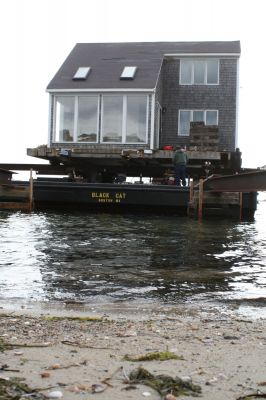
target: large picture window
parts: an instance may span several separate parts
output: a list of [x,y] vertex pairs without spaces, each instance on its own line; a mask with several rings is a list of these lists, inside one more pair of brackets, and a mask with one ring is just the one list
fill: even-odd
[[215,85],[219,84],[219,59],[180,59],[180,85]]
[[204,122],[205,125],[218,125],[218,110],[180,110],[179,112],[179,116],[178,135],[183,136],[189,136],[190,132],[190,122]]
[[104,95],[102,101],[102,125],[101,140],[102,142],[117,143],[147,143],[148,111],[148,99],[147,95]]
[[98,122],[98,102],[99,104],[98,96],[57,96],[55,99],[55,131],[54,138],[56,142],[97,142]]
[[148,119],[148,95],[127,94],[129,95],[103,94],[105,95],[65,95],[55,96],[54,105],[54,131],[53,140],[58,143],[74,142],[95,143],[128,143],[132,144],[147,143]]
[[74,96],[62,97],[61,96],[56,98],[56,115],[55,138],[55,142],[73,142],[74,138],[74,122],[75,100]]
[[102,111],[102,141],[105,142],[122,143],[122,134],[123,112],[123,96],[103,96]]
[[127,104],[126,127],[126,143],[146,143],[147,121],[147,96],[127,96]]
[[98,96],[83,96],[78,98],[78,108],[77,131],[77,142],[97,142],[98,122]]

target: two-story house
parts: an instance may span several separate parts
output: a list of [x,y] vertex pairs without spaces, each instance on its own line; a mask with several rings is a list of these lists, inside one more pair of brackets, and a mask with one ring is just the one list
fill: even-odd
[[[98,169],[103,166],[108,158],[121,170],[128,168],[125,159],[119,160],[125,151],[141,151],[142,160],[147,154],[147,165],[151,174],[154,163],[168,157],[163,150],[168,146],[184,145],[190,152],[190,159],[196,158],[197,148],[190,148],[192,122],[201,122],[204,127],[214,127],[218,138],[213,159],[221,157],[222,153],[230,153],[235,151],[237,144],[238,93],[240,42],[236,41],[222,42],[167,42],[145,43],[82,43],[76,45],[47,87],[50,98],[49,123],[49,139],[47,148],[28,149],[28,154],[48,159],[52,162],[60,161],[69,165],[77,165],[81,168],[87,163],[87,168]],[[98,158],[95,164],[96,153]]]

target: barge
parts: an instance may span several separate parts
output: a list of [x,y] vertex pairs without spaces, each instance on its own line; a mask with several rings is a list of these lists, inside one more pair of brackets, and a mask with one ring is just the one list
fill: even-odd
[[[257,190],[241,177],[240,181],[236,180],[232,188],[231,182],[232,176],[228,176],[230,186],[224,191],[223,187],[226,183],[223,175],[222,187],[217,187],[217,176],[215,179],[215,190],[208,189],[208,185],[212,185],[212,178],[205,181],[201,180],[202,190],[191,182],[190,187],[178,187],[174,185],[138,184],[113,184],[74,182],[70,182],[66,179],[38,179],[30,182],[17,181],[7,184],[0,185],[0,209],[18,209],[26,211],[37,210],[56,210],[115,212],[153,212],[167,214],[189,215],[195,217],[209,216],[230,217],[244,219],[253,219],[257,206]],[[256,175],[260,174],[262,180],[257,188],[266,190],[266,172],[257,172]]]
[[[192,215],[198,217],[198,201],[195,202],[195,191],[193,195],[190,187],[178,187],[174,185],[124,184],[101,184],[75,183],[42,181],[34,183],[34,206],[38,209],[65,209],[108,212],[128,212],[137,211],[154,212],[166,214]],[[238,218],[253,219],[257,206],[257,192],[241,192],[240,196],[238,192],[224,192],[218,195],[216,190],[213,198],[209,192],[205,192],[203,201],[204,205],[204,216],[218,216]],[[194,207],[193,211],[190,203],[194,201]]]
[[[240,151],[237,147],[237,130],[240,41],[227,42],[166,42],[144,43],[82,43],[75,46],[46,88],[49,95],[49,129],[48,144],[26,149],[29,156],[48,161],[47,165],[28,165],[28,167],[1,164],[0,167],[14,170],[31,169],[40,175],[44,174],[65,175],[67,179],[36,179],[32,184],[30,204],[37,209],[58,208],[114,210],[145,209],[195,214],[200,217],[205,214],[236,216],[253,216],[256,209],[257,190],[265,190],[265,176],[259,174],[262,185],[251,186],[251,176],[244,176],[247,171],[242,168]],[[181,146],[188,155],[187,173],[188,187],[173,186],[173,156],[176,146]],[[127,184],[127,177],[139,177],[139,184]],[[217,175],[226,179],[218,181],[209,178]],[[151,184],[144,184],[142,177],[147,177]],[[17,187],[28,184],[16,182]],[[239,182],[240,175],[245,177]]]

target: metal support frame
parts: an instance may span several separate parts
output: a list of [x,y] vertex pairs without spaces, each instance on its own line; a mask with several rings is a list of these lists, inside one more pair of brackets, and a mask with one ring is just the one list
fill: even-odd
[[212,175],[205,181],[204,185],[204,189],[208,190],[224,192],[249,192],[266,191],[266,170],[259,170],[245,173],[241,173],[233,175],[217,176]]

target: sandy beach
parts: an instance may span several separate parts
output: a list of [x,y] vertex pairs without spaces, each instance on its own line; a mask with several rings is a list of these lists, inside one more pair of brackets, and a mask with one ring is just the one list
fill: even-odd
[[[1,346],[0,359],[0,385],[15,378],[21,378],[33,391],[37,389],[42,398],[58,398],[83,400],[91,398],[108,399],[142,399],[146,397],[154,400],[167,398],[172,399],[178,396],[166,397],[167,392],[161,392],[147,385],[147,381],[132,381],[132,372],[142,367],[154,376],[165,375],[175,378],[179,377],[184,382],[200,387],[200,393],[187,390],[187,395],[179,395],[179,399],[192,399],[197,395],[204,400],[230,400],[245,399],[247,395],[259,394],[261,398],[266,391],[266,319],[260,318],[241,317],[234,313],[224,313],[218,310],[206,311],[200,309],[187,307],[146,307],[142,304],[138,307],[123,304],[112,307],[97,307],[91,311],[68,310],[64,312],[57,310],[47,312],[23,309],[16,312],[1,306],[0,315],[0,342]],[[157,357],[168,352],[173,358],[160,361]],[[25,398],[38,398],[29,393]],[[0,397],[4,399],[13,399],[14,397]],[[139,357],[143,361],[136,361]]]

